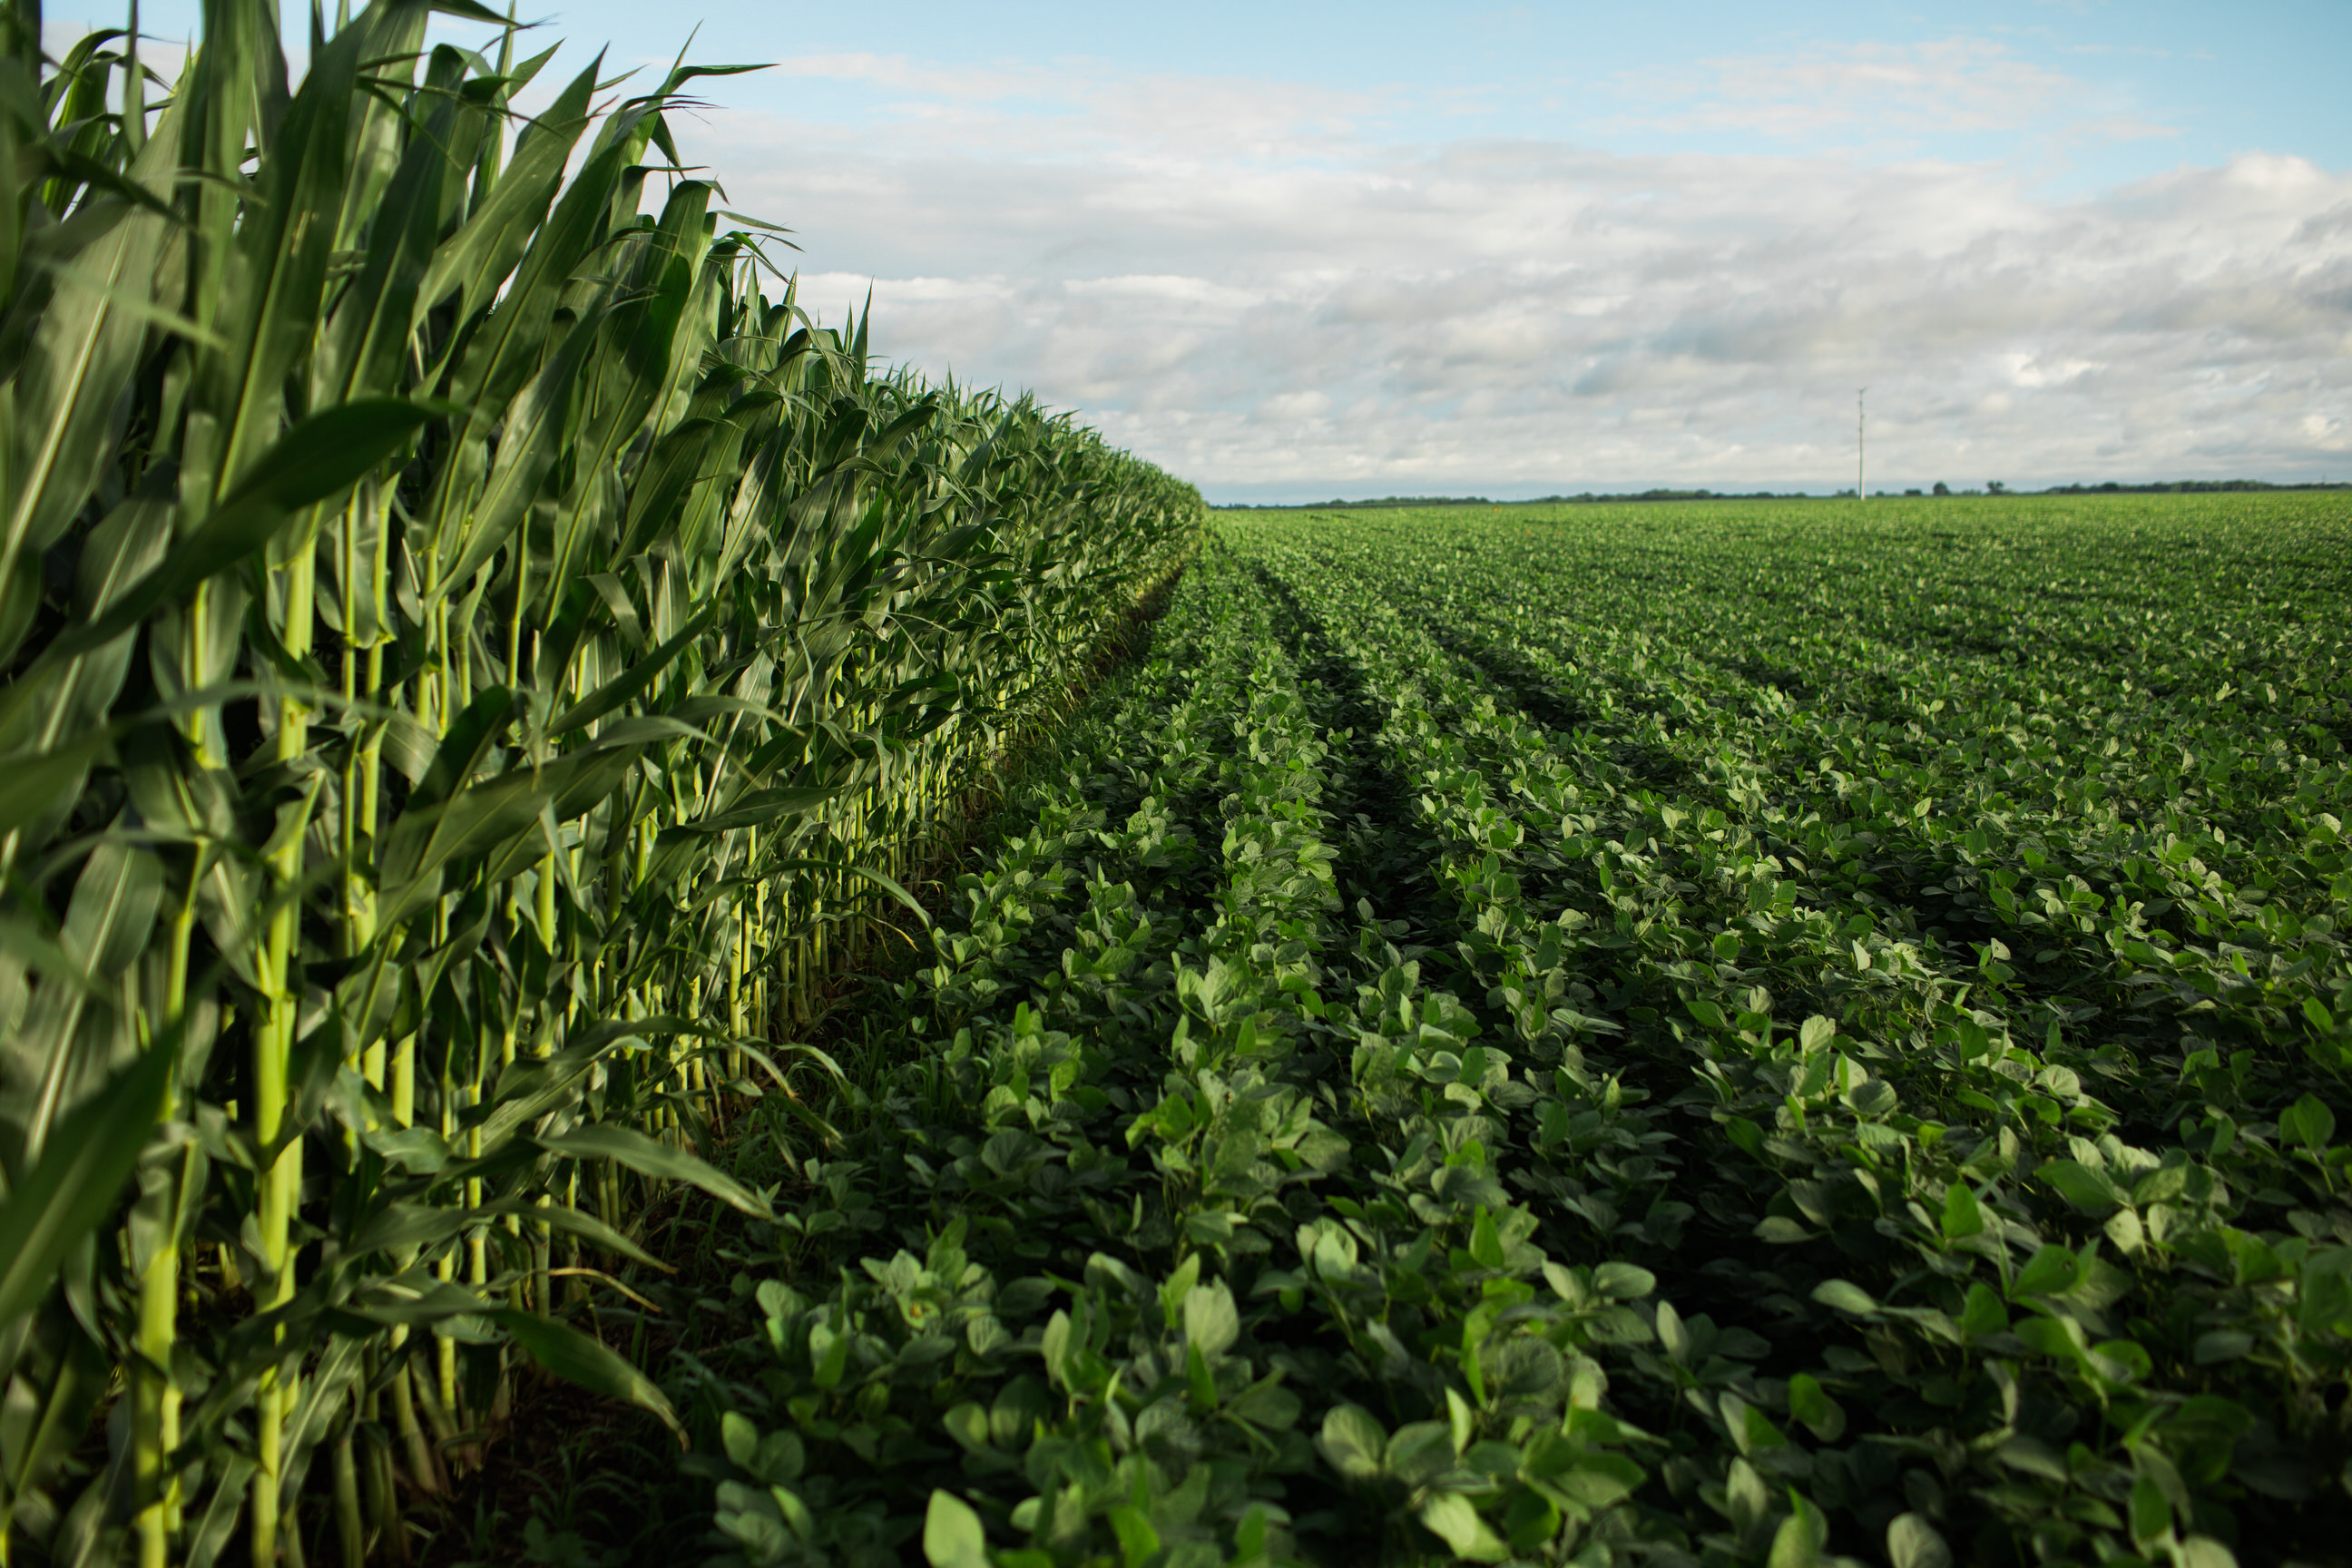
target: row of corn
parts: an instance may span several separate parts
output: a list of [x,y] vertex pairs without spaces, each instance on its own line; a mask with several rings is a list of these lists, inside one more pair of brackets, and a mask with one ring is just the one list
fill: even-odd
[[696,68],[633,96],[592,64],[566,82],[505,26],[494,58],[426,40],[432,13],[499,25],[469,0],[391,0],[312,25],[305,70],[291,83],[274,0],[205,0],[200,37],[173,80],[142,62],[137,18],[45,55],[38,4],[9,0],[0,20],[0,1563],[404,1561],[418,1505],[476,1462],[532,1364],[667,1414],[661,1394],[593,1327],[615,1261],[647,1262],[681,1184],[765,1211],[702,1157],[731,1105],[826,1064],[797,1037],[859,949],[923,918],[908,890],[1006,748],[1054,714],[1115,622],[1179,563],[1202,517],[1195,492],[1031,404],[871,371],[863,321],[833,331],[759,285],[782,241],[683,169],[667,124]]

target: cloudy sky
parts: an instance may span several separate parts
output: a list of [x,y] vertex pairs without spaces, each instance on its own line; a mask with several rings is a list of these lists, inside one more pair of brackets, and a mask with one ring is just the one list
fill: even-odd
[[[609,40],[615,63],[667,62],[699,19],[694,59],[774,63],[771,71],[702,84],[709,104],[677,123],[684,150],[724,183],[730,205],[794,229],[808,300],[832,316],[872,289],[878,349],[926,370],[1033,389],[1225,500],[1444,492],[1512,496],[1654,486],[1827,489],[1853,483],[1855,390],[1868,387],[1871,489],[2190,477],[2352,478],[2352,121],[2338,78],[2352,51],[2352,4],[2081,4],[1535,5],[1477,10],[1384,3],[793,5],[740,0],[550,0],[523,9],[572,59]],[[185,37],[194,5],[147,0],[148,31]],[[118,7],[49,0],[51,19],[112,19]]]

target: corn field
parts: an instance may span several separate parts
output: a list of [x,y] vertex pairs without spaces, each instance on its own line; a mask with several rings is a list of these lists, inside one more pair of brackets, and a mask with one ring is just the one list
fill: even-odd
[[404,1559],[404,1507],[471,1463],[530,1363],[674,1419],[656,1386],[567,1310],[620,1259],[644,1261],[642,1216],[682,1184],[758,1215],[768,1205],[704,1159],[732,1108],[829,1069],[797,1036],[858,951],[923,920],[908,891],[1003,752],[1058,710],[1108,632],[1181,563],[1202,520],[1194,491],[1030,403],[873,371],[863,319],[824,329],[773,276],[781,239],[684,170],[667,126],[696,67],[632,97],[591,62],[565,81],[507,25],[494,59],[425,38],[431,14],[501,24],[467,0],[389,0],[312,26],[306,70],[290,81],[275,0],[211,0],[175,79],[142,66],[136,16],[47,57],[37,3],[0,11],[0,1563],[299,1562],[328,1542],[344,1563]]

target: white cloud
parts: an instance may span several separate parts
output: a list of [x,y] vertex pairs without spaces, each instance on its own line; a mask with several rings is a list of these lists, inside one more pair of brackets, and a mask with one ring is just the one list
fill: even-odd
[[1123,73],[1093,61],[992,61],[946,70],[910,57],[836,54],[786,62],[794,79],[856,100],[800,120],[709,108],[675,121],[688,157],[723,177],[732,206],[790,225],[804,249],[803,299],[835,316],[873,290],[875,342],[886,354],[965,380],[1029,387],[1218,495],[1568,489],[1661,484],[1826,489],[1851,481],[1854,389],[1869,386],[1873,481],[1893,485],[2339,472],[2352,443],[2352,174],[2265,153],[2069,199],[2047,197],[2013,164],[1884,155],[1901,138],[2006,126],[2031,138],[2137,110],[2085,100],[2062,74],[1965,37],[1906,48],[1825,48],[1706,65],[1658,110],[1748,117],[1762,153],[1614,153],[1555,139],[1399,141],[1388,122],[1408,106],[1404,89],[1334,92],[1275,81]]
[[1957,36],[1907,44],[1860,43],[1753,56],[1708,58],[1685,68],[1621,74],[1614,87],[1632,105],[1602,127],[1696,132],[1740,132],[1789,142],[1874,152],[1916,152],[1930,140],[1984,133],[2041,132],[2080,139],[2132,140],[2173,135],[2175,131],[2114,101],[2082,80],[2032,60],[1999,40]]
[[[837,307],[875,289],[877,342],[887,353],[968,379],[1029,386],[1218,494],[1698,484],[1832,487],[1851,474],[1853,388],[1871,387],[1873,472],[1889,485],[2318,471],[2352,424],[2352,179],[2293,158],[2254,154],[2080,199],[2047,200],[2000,165],[1824,156],[1617,155],[1557,142],[1498,140],[1406,147],[1346,130],[1337,106],[1256,83],[1087,79],[1020,88],[1061,105],[1051,120],[983,103],[942,141],[898,118],[857,134],[745,116],[712,117],[698,157],[730,172],[736,202],[794,225],[814,265],[803,297]],[[1242,99],[1258,107],[1241,132],[1226,119]],[[1927,61],[1975,69],[1983,52]]]

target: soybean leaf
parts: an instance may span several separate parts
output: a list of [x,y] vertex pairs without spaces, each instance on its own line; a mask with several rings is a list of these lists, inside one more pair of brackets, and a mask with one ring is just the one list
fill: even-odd
[[1388,1435],[1376,1417],[1360,1406],[1345,1403],[1331,1409],[1323,1420],[1318,1446],[1327,1461],[1346,1479],[1363,1481],[1374,1480],[1381,1474]]
[[943,1490],[933,1489],[926,1512],[922,1540],[924,1554],[931,1568],[987,1568],[986,1537],[980,1518],[969,1504]]

